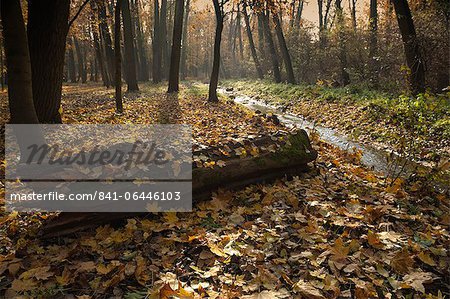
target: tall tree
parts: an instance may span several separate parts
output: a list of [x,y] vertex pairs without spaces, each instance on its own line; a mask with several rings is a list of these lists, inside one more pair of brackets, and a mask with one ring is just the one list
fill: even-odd
[[138,91],[137,77],[136,60],[136,53],[134,45],[134,36],[131,15],[130,9],[129,0],[121,0],[122,6],[122,13],[124,32],[125,63],[126,69],[126,78],[128,89],[128,91]]
[[120,40],[121,36],[121,18],[120,18],[122,3],[123,0],[116,0],[115,12],[114,17],[115,22],[114,23],[114,41],[115,63],[115,95],[116,109],[117,113],[123,113],[122,92],[121,63],[121,44]]
[[106,65],[106,61],[105,57],[104,52],[101,45],[99,36],[98,31],[99,28],[94,24],[96,24],[97,6],[94,1],[90,1],[91,7],[93,13],[90,19],[90,29],[93,39],[94,46],[96,58],[99,67],[103,82],[104,86],[108,88],[111,84],[109,76]]
[[112,46],[112,42],[111,33],[108,24],[107,19],[106,8],[104,0],[96,0],[98,11],[100,38],[101,43],[103,46],[103,51],[105,55],[106,59],[106,72],[105,72],[108,76],[108,80],[112,85],[114,81],[113,79],[115,73],[114,70],[114,52]]
[[82,50],[78,40],[75,35],[74,37],[73,35],[73,42],[75,46],[76,53],[78,64],[78,76],[82,83],[86,83],[87,81],[87,76],[86,63],[84,60],[84,55],[82,52]]
[[153,30],[152,46],[153,54],[152,77],[153,83],[157,83],[161,82],[161,78],[162,66],[161,68],[162,60],[162,51],[160,25],[160,21],[159,2],[158,0],[154,0],[154,7]]
[[270,27],[269,22],[269,16],[267,15],[263,12],[259,12],[262,16],[262,20],[264,31],[265,40],[266,40],[269,52],[272,65],[272,69],[274,77],[274,79],[276,83],[280,83],[282,81],[277,54]]
[[143,81],[148,81],[149,79],[149,72],[147,54],[147,46],[146,48],[144,36],[142,29],[139,6],[139,2],[140,1],[136,0],[134,2],[136,25],[136,34],[137,46],[139,50],[138,52],[139,54],[140,70],[139,79]]
[[190,0],[186,0],[185,11],[184,21],[183,28],[182,47],[181,60],[181,77],[183,80],[186,79],[187,73],[187,60],[188,40],[188,36],[187,38],[188,30],[188,22],[190,10]]
[[288,83],[295,84],[296,82],[292,65],[292,63],[290,55],[284,36],[281,22],[279,18],[278,13],[274,12],[272,15],[273,20],[275,25],[275,29],[279,45],[281,49],[282,56],[286,70],[287,74],[287,79]]
[[181,48],[183,28],[184,2],[184,0],[176,0],[173,31],[173,37],[171,55],[171,59],[169,77],[169,83],[168,92],[179,92],[179,78],[180,68]]
[[169,0],[161,0],[160,18],[160,22],[159,29],[160,35],[159,40],[161,44],[162,58],[162,77],[166,80],[167,76],[169,68],[169,53],[168,42],[167,19],[167,9],[168,11],[167,5],[167,1]]
[[220,49],[224,24],[224,5],[229,0],[213,0],[214,9],[216,18],[216,29],[215,31],[213,65],[209,86],[209,90],[208,101],[211,102],[218,102],[217,89],[219,77],[220,65],[221,57],[221,53]]
[[378,37],[377,39],[378,23],[377,0],[370,0],[370,7],[369,26],[370,30],[369,51],[370,64],[371,74],[370,78],[372,82],[376,87],[378,84],[378,78],[379,73],[378,64],[378,57],[377,59],[378,51]]
[[319,23],[319,44],[321,48],[321,49],[325,48],[327,42],[326,35],[326,31],[328,27],[328,22],[329,18],[328,18],[332,2],[332,0],[326,0],[325,8],[323,5],[325,0],[317,0],[318,5]]
[[353,30],[356,31],[357,27],[356,10],[357,10],[356,6],[357,4],[357,0],[351,0],[349,1],[351,14],[352,26]]
[[299,5],[298,3],[297,9],[295,15],[294,26],[300,26],[301,16],[302,18],[304,4],[304,0],[299,0]]
[[8,94],[9,106],[11,118],[10,122],[14,124],[35,124],[39,123],[33,102],[32,81],[32,73],[26,31],[21,8],[19,0],[10,0],[6,1],[0,1],[0,6],[1,18],[3,30],[4,46],[6,57],[6,61],[8,72]]
[[68,41],[68,50],[67,61],[68,75],[68,79],[71,83],[75,83],[77,80],[76,76],[75,61],[75,57],[73,48],[74,48],[72,36],[69,36]]
[[339,51],[339,55],[341,74],[340,76],[341,84],[345,86],[350,83],[350,77],[347,71],[347,55],[346,50],[345,33],[344,28],[345,30],[344,18],[342,6],[342,0],[335,0],[336,19],[338,34]]
[[251,30],[249,16],[247,10],[247,6],[246,1],[243,1],[243,7],[242,11],[243,11],[245,25],[246,27],[247,37],[249,41],[249,45],[251,52],[255,65],[255,66],[258,76],[259,79],[263,79],[264,75],[260,64],[254,42],[253,37]]
[[425,91],[425,74],[424,63],[421,54],[411,13],[407,0],[395,0],[393,3],[404,47],[407,65],[411,72],[409,77],[412,94],[417,94]]
[[28,43],[30,54],[32,73],[33,97],[35,107],[38,118],[41,123],[62,123],[60,112],[64,63],[66,40],[69,27],[69,22],[70,0],[40,0],[38,1],[28,1]]

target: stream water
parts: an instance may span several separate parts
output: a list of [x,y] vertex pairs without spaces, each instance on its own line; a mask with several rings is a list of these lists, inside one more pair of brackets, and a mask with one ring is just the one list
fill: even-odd
[[[225,89],[218,89],[219,92],[228,96],[234,100],[234,102],[241,104],[250,109],[256,111],[258,110],[266,114],[271,113],[277,116],[281,123],[288,127],[295,127],[305,129],[308,133],[312,131],[316,132],[321,140],[345,150],[357,149],[361,151],[362,155],[361,161],[364,165],[384,174],[396,175],[395,170],[394,173],[388,173],[393,171],[388,159],[389,153],[383,150],[370,146],[359,143],[340,133],[333,129],[314,124],[313,122],[309,121],[302,117],[281,111],[278,107],[269,104],[259,99],[252,98],[246,95],[237,94],[235,91],[228,91]],[[395,160],[398,165],[396,172],[399,172],[403,165],[405,165],[400,173],[404,176],[411,174],[420,165],[416,162],[407,160],[397,155]]]

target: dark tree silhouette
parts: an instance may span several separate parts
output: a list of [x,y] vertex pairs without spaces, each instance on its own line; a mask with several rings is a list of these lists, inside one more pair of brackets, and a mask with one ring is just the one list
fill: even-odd
[[176,0],[173,33],[173,37],[171,55],[171,59],[169,75],[169,83],[168,92],[179,92],[179,81],[180,65],[181,51],[181,47],[183,28],[184,2],[184,0]]
[[378,26],[377,0],[370,0],[370,9],[369,26],[370,30],[369,51],[369,55],[371,66],[370,64],[371,72],[371,78],[372,83],[376,86],[378,85],[378,77],[379,73],[378,64],[378,57],[377,59],[378,52],[378,40],[377,36]]
[[14,124],[35,124],[39,123],[33,102],[32,81],[31,63],[30,59],[26,31],[21,8],[19,0],[9,0],[7,1],[0,1],[0,6],[1,18],[3,30],[4,46],[6,57],[6,61],[8,72],[8,94],[10,114],[11,116],[10,122]]
[[[264,35],[268,48],[272,65],[272,68],[274,79],[276,83],[280,83],[282,80],[280,71],[279,67],[279,63],[278,59],[274,42],[272,36],[271,30],[269,24],[269,16],[267,15],[263,12],[259,12],[260,15],[261,13],[263,27],[264,29]],[[269,13],[268,10],[267,13]]]
[[247,5],[245,1],[243,2],[243,6],[242,13],[243,11],[245,25],[250,48],[253,60],[254,60],[255,66],[257,73],[259,79],[263,79],[264,75],[259,61],[252,34],[250,24],[248,13],[246,9]]
[[281,49],[282,56],[286,70],[287,74],[287,79],[288,83],[295,84],[296,82],[292,65],[292,63],[288,48],[285,40],[281,23],[278,15],[275,11],[272,15],[273,20],[275,25],[275,30],[277,37],[279,45]]
[[33,97],[35,107],[38,118],[41,123],[62,123],[60,112],[64,64],[66,41],[69,25],[69,20],[70,0],[40,0],[38,1],[28,1],[28,43],[30,54],[32,73]]
[[126,77],[125,75],[128,88],[128,91],[137,91],[139,90],[137,82],[136,55],[134,44],[134,36],[130,9],[129,0],[121,0],[122,5],[121,9],[123,21],[124,33],[125,64]]
[[414,95],[425,91],[425,73],[424,64],[417,39],[416,32],[411,13],[407,0],[395,0],[393,3],[403,43],[406,60],[407,65],[411,72],[409,77],[410,81],[411,91]]
[[161,40],[160,25],[159,18],[160,20],[159,4],[159,0],[154,0],[154,7],[153,30],[153,37],[152,42],[153,58],[152,73],[152,77],[153,83],[157,83],[161,82],[162,76],[161,74],[162,70],[161,63],[162,65],[162,49]]
[[220,65],[221,57],[221,53],[220,49],[224,24],[224,16],[225,18],[224,6],[228,0],[213,0],[214,9],[216,18],[216,26],[214,43],[213,58],[213,66],[211,75],[210,80],[209,87],[208,102],[218,102],[217,89],[219,77]]
[[341,74],[341,84],[345,86],[350,83],[350,77],[347,71],[347,58],[346,47],[344,27],[344,18],[342,6],[342,0],[335,0],[336,21],[338,28],[339,55]]
[[114,71],[114,52],[112,46],[112,42],[111,33],[108,24],[107,20],[106,9],[104,0],[96,0],[97,7],[98,11],[99,24],[100,36],[101,44],[103,44],[105,57],[106,57],[106,72],[108,75],[108,81],[114,84],[114,80],[113,80],[115,72]]
[[187,73],[187,58],[188,40],[187,36],[188,30],[188,24],[190,9],[190,0],[186,0],[185,11],[183,27],[182,45],[181,62],[181,67],[180,65],[181,71],[181,77],[183,80],[186,79]]
[[121,50],[120,52],[121,44],[120,40],[121,36],[121,28],[120,30],[121,25],[120,18],[122,3],[123,0],[116,0],[115,12],[114,17],[115,22],[114,23],[114,41],[115,63],[115,93],[116,109],[117,113],[123,113],[122,92],[121,63]]
[[67,63],[68,71],[68,79],[71,83],[75,83],[77,80],[76,76],[75,61],[74,49],[73,40],[72,36],[69,36],[68,39],[68,50],[67,48],[68,55],[67,59],[68,59]]

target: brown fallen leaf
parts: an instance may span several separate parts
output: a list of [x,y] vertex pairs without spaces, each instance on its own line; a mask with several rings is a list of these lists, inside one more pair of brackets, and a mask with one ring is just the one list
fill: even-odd
[[414,260],[411,258],[410,254],[406,248],[404,248],[396,254],[390,263],[391,267],[398,273],[403,274],[405,274],[409,272],[409,268],[412,268],[414,264]]
[[293,289],[294,291],[298,293],[303,297],[307,298],[308,299],[323,299],[327,298],[323,296],[320,291],[308,282],[303,280],[299,280],[298,282],[294,284]]

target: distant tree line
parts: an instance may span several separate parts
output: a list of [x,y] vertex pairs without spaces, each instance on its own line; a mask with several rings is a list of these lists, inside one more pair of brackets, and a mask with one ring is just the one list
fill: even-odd
[[426,87],[438,92],[449,85],[449,30],[450,6],[447,1],[403,0],[369,0],[364,10],[357,9],[357,0],[318,0],[307,3],[318,7],[318,25],[307,21],[303,17],[305,0],[292,0],[283,2],[272,0],[212,0],[211,3],[196,5],[195,0],[43,0],[27,2],[26,23],[19,0],[1,1],[2,31],[2,44],[4,51],[0,51],[1,82],[8,84],[12,121],[21,122],[61,123],[60,107],[63,82],[80,83],[101,81],[106,88],[116,87],[117,112],[122,112],[122,77],[130,92],[139,90],[138,81],[158,83],[168,79],[168,92],[176,92],[179,88],[179,79],[209,79],[210,86],[208,100],[213,102],[218,100],[217,93],[219,78],[238,78],[253,77],[294,84],[328,84],[332,86],[344,86],[350,84],[364,84],[371,88],[379,88],[395,91],[408,89],[413,95],[425,91]]

